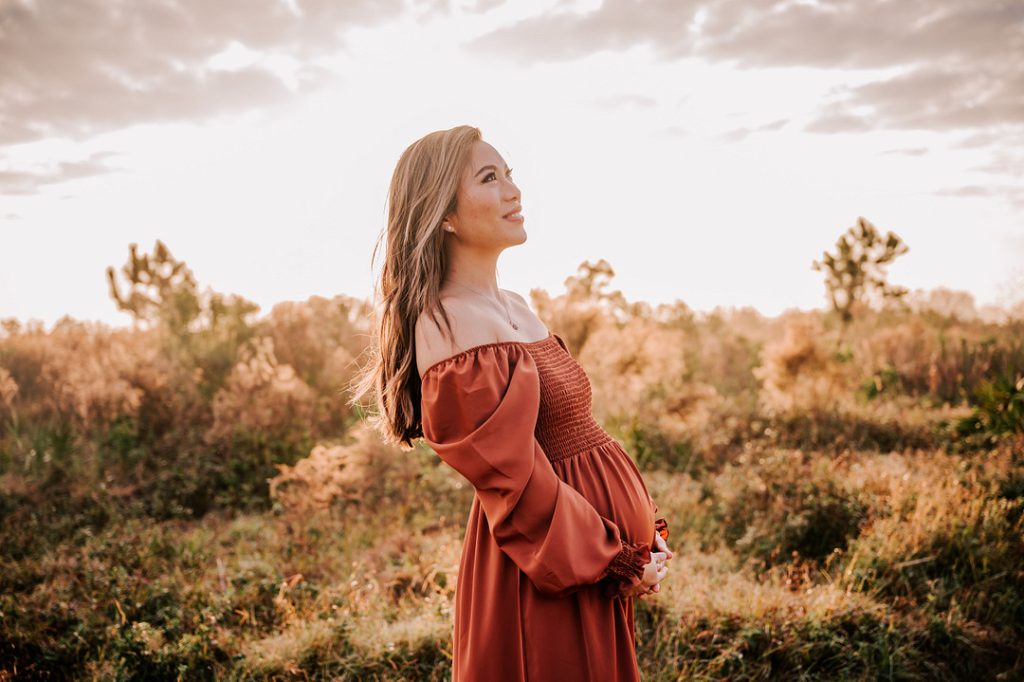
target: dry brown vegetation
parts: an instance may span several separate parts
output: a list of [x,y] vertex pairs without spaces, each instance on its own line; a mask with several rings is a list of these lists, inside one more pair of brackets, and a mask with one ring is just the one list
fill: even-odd
[[[473,490],[422,444],[408,453],[384,444],[344,399],[369,329],[367,304],[342,296],[281,304],[262,317],[242,299],[200,293],[165,251],[169,288],[139,309],[137,329],[115,329],[65,319],[49,330],[7,319],[0,337],[0,676],[15,677],[198,679],[447,679],[450,672],[450,628],[460,545]],[[592,380],[595,415],[635,458],[672,530],[673,567],[660,595],[637,604],[638,651],[646,679],[1014,679],[1024,675],[1024,317],[985,322],[963,295],[911,296],[910,305],[861,308],[849,324],[822,310],[766,318],[749,309],[694,313],[683,303],[653,307],[606,290],[614,272],[603,262],[583,265],[560,295],[531,291],[533,306],[551,330],[561,334]]]

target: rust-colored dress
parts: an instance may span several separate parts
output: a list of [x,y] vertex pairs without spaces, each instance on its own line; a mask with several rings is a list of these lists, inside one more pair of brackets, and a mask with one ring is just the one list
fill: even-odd
[[453,648],[453,681],[640,681],[635,651],[633,599],[623,593],[640,582],[658,531],[667,538],[666,519],[655,519],[657,508],[631,456],[593,419],[590,381],[561,338],[551,332],[543,339],[531,342],[507,341],[476,345],[427,368],[421,384],[423,434],[440,458],[463,475],[475,488],[456,583]]

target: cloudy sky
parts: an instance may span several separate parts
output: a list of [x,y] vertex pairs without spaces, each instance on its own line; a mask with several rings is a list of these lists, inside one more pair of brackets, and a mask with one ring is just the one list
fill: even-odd
[[475,124],[507,160],[521,189],[528,239],[499,260],[499,285],[527,294],[535,286],[556,294],[582,261],[607,258],[626,297],[659,303],[680,299],[698,310],[751,304],[766,314],[825,305],[822,275],[809,267],[860,216],[903,237],[911,249],[890,268],[890,280],[915,290],[942,286],[971,292],[979,304],[1019,301],[1024,288],[1024,0],[580,0],[576,1],[222,0],[0,0],[0,316],[53,322],[63,314],[125,325],[108,294],[103,269],[124,264],[132,241],[148,252],[158,238],[191,267],[201,286],[248,297],[263,307],[316,294],[368,296],[372,287],[371,252],[384,222],[387,185],[401,150],[428,131]]

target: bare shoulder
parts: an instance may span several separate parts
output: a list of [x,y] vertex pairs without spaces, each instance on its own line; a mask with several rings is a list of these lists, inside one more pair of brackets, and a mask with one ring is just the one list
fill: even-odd
[[[417,316],[414,333],[415,355],[418,372],[421,377],[427,368],[450,354],[451,340],[445,335],[444,324],[439,312],[432,316],[425,311]],[[449,321],[452,317],[449,308]]]
[[506,289],[501,289],[501,291],[510,296],[528,307],[528,303],[525,298],[516,292],[512,290]]
[[451,326],[452,334],[450,338],[439,311],[434,317],[424,312],[419,315],[415,324],[415,354],[417,367],[420,377],[431,366],[466,349],[494,341],[497,333],[497,327],[492,317],[482,312],[479,305],[474,302],[454,297],[444,297],[443,302]]

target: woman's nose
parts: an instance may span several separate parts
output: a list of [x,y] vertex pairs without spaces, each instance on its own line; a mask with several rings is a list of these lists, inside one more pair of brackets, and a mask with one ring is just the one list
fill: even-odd
[[510,197],[518,198],[520,195],[520,191],[518,187],[512,180],[508,180],[508,184],[507,193]]

